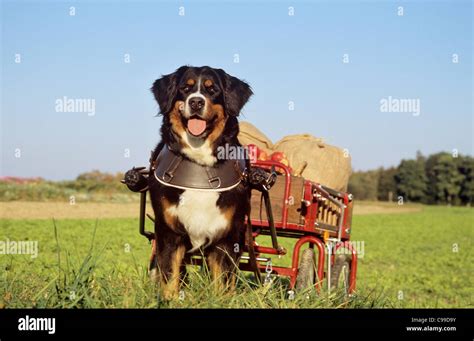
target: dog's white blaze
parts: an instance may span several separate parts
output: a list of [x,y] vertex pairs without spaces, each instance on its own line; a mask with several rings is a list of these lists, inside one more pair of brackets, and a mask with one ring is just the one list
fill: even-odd
[[189,94],[186,100],[185,105],[185,114],[187,118],[192,117],[191,110],[189,103],[189,99],[194,97],[198,97],[203,99],[205,104],[204,105],[203,111],[206,111],[207,102],[205,97],[201,92],[201,77],[199,77],[197,83],[198,83],[198,87],[196,92]]
[[210,192],[195,190],[185,190],[180,197],[178,205],[172,206],[167,209],[168,213],[177,217],[188,232],[193,248],[187,252],[191,252],[208,245],[213,241],[220,237],[228,226],[229,222],[225,217],[217,205],[217,201],[220,195],[218,192]]
[[186,147],[182,148],[181,152],[183,153],[192,160],[202,165],[209,166],[213,166],[217,162],[217,158],[213,154],[212,148],[207,140],[198,147],[193,147],[189,140],[186,131],[181,135],[181,139],[186,143]]
[[[213,154],[212,148],[207,140],[199,146],[194,146],[189,140],[188,135],[185,131],[181,136],[182,142],[183,140],[186,146],[182,150],[183,153],[192,160],[200,164],[207,166],[212,166],[217,162],[217,158]],[[198,86],[197,91],[189,95],[186,100],[185,105],[184,112],[184,116],[187,118],[191,117],[191,111],[189,103],[189,99],[193,97],[199,97],[205,100],[205,105],[203,110],[206,111],[207,102],[205,97],[201,92],[201,88],[202,80],[200,76],[197,82]]]

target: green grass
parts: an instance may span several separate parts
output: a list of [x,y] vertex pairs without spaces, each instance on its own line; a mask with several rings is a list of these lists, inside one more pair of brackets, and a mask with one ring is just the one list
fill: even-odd
[[[232,307],[236,308],[301,307],[313,308],[322,307],[474,307],[474,292],[472,281],[474,259],[471,250],[474,237],[473,221],[474,211],[468,208],[424,207],[423,211],[414,213],[354,216],[352,240],[364,242],[364,256],[360,259],[357,284],[357,294],[348,300],[340,293],[331,294],[310,292],[297,293],[293,300],[288,299],[287,279],[276,279],[271,287],[258,287],[250,274],[240,272],[237,291],[231,294],[215,294],[206,271],[196,267],[190,268],[190,280],[183,288],[182,298],[167,303],[159,299],[156,288],[148,279],[146,271],[151,249],[146,239],[139,235],[137,229],[137,219],[71,220],[56,220],[56,236],[53,220],[1,220],[0,240],[37,240],[39,244],[39,256],[33,260],[29,255],[0,255],[0,306],[11,308],[22,307],[146,307]],[[290,250],[295,240],[282,239],[281,243]],[[289,265],[289,256],[273,262]],[[454,244],[458,245],[458,252],[453,252]]]
[[365,240],[365,255],[360,261],[360,270],[358,274],[359,288],[368,285],[381,288],[402,307],[474,307],[474,288],[472,277],[474,270],[474,255],[472,251],[474,236],[474,210],[466,208],[426,206],[423,212],[397,215],[370,215],[354,217],[353,240]]

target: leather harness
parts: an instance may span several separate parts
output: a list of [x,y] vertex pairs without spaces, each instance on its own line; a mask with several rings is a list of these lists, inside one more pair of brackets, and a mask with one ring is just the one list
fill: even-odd
[[247,171],[244,159],[228,159],[216,163],[215,166],[209,166],[201,165],[188,159],[177,153],[168,146],[164,146],[152,164],[154,176],[157,181],[163,185],[181,189],[193,189],[218,192],[229,190],[239,185],[244,178]]

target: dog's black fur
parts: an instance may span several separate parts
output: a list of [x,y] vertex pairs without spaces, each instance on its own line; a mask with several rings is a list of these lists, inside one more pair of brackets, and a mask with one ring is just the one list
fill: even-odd
[[[154,160],[164,146],[173,146],[182,156],[198,163],[203,161],[185,152],[187,146],[181,135],[191,136],[186,127],[188,119],[184,113],[189,94],[196,94],[197,87],[205,100],[207,113],[200,113],[206,119],[206,130],[198,137],[211,146],[212,154],[215,158],[218,146],[240,146],[238,139],[239,128],[237,118],[241,110],[252,94],[249,84],[227,74],[224,70],[207,67],[192,67],[184,66],[171,73],[155,81],[151,89],[158,104],[163,118],[161,129],[161,141],[154,150],[152,158]],[[150,174],[149,190],[152,204],[155,214],[155,231],[157,238],[157,252],[152,267],[158,269],[165,288],[165,296],[171,297],[176,294],[185,268],[183,261],[184,254],[193,247],[186,228],[181,221],[170,216],[166,210],[171,206],[179,205],[183,190],[162,185]],[[250,191],[245,183],[241,182],[238,186],[228,191],[221,192],[216,203],[217,207],[229,218],[229,225],[222,234],[201,250],[206,258],[211,272],[215,276],[222,276],[228,280],[233,279],[233,274],[244,245],[245,225],[245,218],[249,211]],[[224,162],[217,159],[216,162]]]

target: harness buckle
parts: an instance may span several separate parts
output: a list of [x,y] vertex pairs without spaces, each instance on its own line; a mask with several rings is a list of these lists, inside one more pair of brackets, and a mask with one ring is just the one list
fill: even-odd
[[167,183],[171,181],[173,179],[174,175],[172,172],[169,172],[167,171],[163,173],[163,181],[167,182]]
[[[211,188],[216,189],[221,187],[221,181],[220,177],[216,176],[217,177],[213,177],[209,179],[208,180],[209,184]],[[213,184],[217,182],[217,185],[213,185]]]

